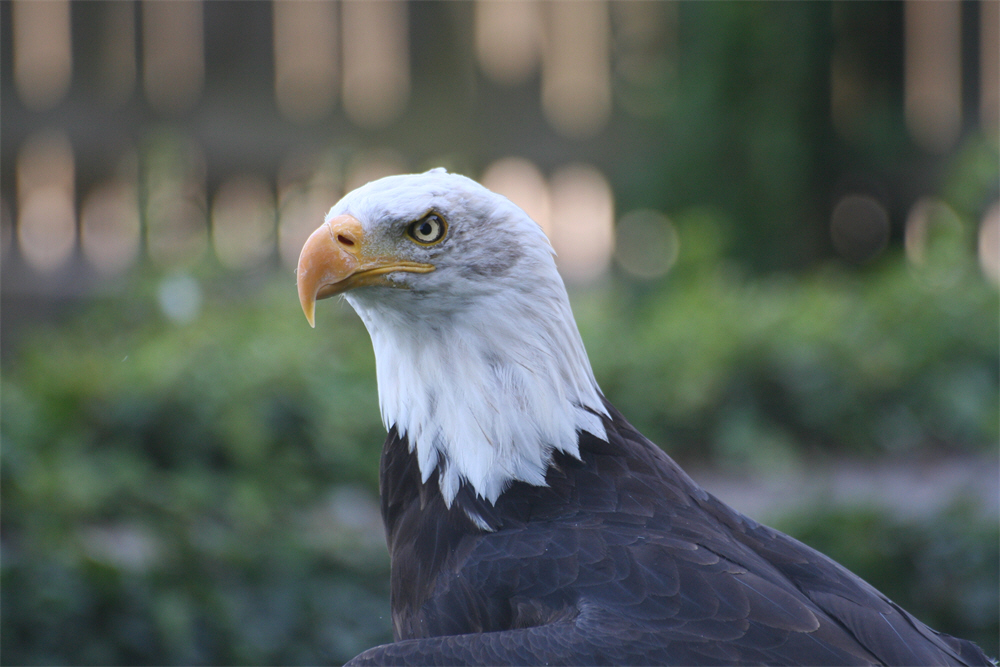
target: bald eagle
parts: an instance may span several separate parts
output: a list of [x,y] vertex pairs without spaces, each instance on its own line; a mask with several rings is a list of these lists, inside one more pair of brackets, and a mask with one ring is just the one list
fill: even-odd
[[391,560],[391,613],[395,642],[365,651],[351,665],[623,665],[627,664],[918,665],[991,665],[977,645],[932,630],[839,564],[788,536],[745,517],[703,490],[662,450],[635,430],[605,398],[596,383],[547,239],[540,227],[513,203],[465,177],[436,169],[421,174],[390,176],[356,189],[337,203],[303,247],[297,271],[298,297],[312,326],[316,300],[343,293],[369,330],[375,353],[381,414],[387,429],[380,469],[381,508]]

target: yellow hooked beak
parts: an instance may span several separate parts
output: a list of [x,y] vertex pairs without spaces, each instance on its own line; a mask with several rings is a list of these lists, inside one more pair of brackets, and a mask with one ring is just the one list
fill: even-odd
[[392,257],[367,255],[364,233],[360,222],[352,216],[345,214],[327,221],[311,234],[304,245],[300,255],[296,274],[299,299],[310,326],[315,327],[315,302],[358,287],[368,285],[393,285],[384,275],[398,271],[425,273],[435,270],[434,265],[402,260]]

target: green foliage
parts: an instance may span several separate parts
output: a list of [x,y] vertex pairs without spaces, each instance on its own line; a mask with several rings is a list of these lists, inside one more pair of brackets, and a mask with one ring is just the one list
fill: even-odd
[[845,455],[910,454],[930,448],[969,452],[993,451],[998,437],[998,301],[996,289],[984,281],[968,252],[929,253],[925,265],[915,265],[895,254],[862,274],[832,263],[795,278],[784,274],[751,280],[718,256],[717,216],[696,209],[678,217],[681,258],[669,277],[636,296],[631,285],[615,284],[601,292],[578,296],[578,314],[593,360],[603,391],[644,433],[682,458],[710,458],[720,465],[771,467],[778,462],[793,464],[810,452]]
[[336,318],[325,308],[320,337],[308,328],[297,307],[293,287],[284,282],[254,306],[239,302],[239,295],[218,295],[195,325],[177,327],[161,319],[147,293],[121,302],[99,303],[62,330],[39,331],[3,378],[3,659],[6,664],[159,664],[336,663],[390,637],[387,598],[388,564],[376,506],[376,463],[382,438],[368,337],[355,318]]

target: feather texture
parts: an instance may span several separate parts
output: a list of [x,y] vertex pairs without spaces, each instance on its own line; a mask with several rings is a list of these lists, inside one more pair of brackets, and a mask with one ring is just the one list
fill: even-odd
[[[364,287],[345,295],[369,329],[375,351],[381,412],[386,426],[394,425],[416,452],[424,480],[435,471],[447,505],[466,481],[477,494],[493,502],[513,480],[543,485],[552,450],[576,456],[578,430],[603,436],[600,414],[605,410],[548,241],[541,229],[519,207],[466,178],[436,170],[424,174],[385,178],[351,192],[328,213],[328,220],[348,212],[358,219],[379,250],[414,259],[434,262],[437,270],[426,275],[400,274],[407,288]],[[398,230],[433,209],[449,221],[449,236],[439,245],[425,251],[405,241]]]
[[[934,632],[841,566],[788,536],[746,518],[701,489],[664,452],[640,435],[608,404],[604,440],[583,432],[579,442],[580,460],[558,453],[542,487],[516,482],[491,505],[463,486],[447,508],[432,479],[424,481],[405,440],[393,428],[384,446],[381,476],[382,508],[392,560],[392,615],[396,642],[364,652],[350,665],[465,665],[478,664],[547,665],[712,664],[827,665],[990,665],[990,661],[975,645]],[[488,532],[468,520],[467,509],[489,522]]]

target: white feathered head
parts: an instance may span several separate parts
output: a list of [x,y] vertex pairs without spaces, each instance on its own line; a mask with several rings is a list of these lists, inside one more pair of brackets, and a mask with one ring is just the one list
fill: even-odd
[[394,425],[416,453],[424,481],[437,469],[441,491],[449,504],[464,481],[492,503],[514,479],[541,486],[554,448],[578,457],[579,430],[605,437],[600,416],[606,412],[571,311],[565,288],[554,264],[552,248],[540,227],[512,202],[465,177],[438,168],[422,174],[389,176],[354,190],[337,203],[303,247],[297,274],[300,302],[312,325],[316,300],[343,293],[362,319],[372,338],[376,359],[381,412],[386,428]]

